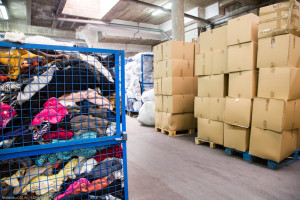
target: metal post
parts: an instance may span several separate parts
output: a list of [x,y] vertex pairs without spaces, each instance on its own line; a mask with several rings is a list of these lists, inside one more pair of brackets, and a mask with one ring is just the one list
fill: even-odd
[[173,40],[184,41],[185,41],[184,26],[184,0],[172,0],[172,28]]

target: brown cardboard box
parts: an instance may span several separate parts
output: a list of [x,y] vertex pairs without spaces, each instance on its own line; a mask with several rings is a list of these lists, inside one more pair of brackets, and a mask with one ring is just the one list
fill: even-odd
[[252,155],[262,158],[275,161],[275,162],[279,162],[291,155],[292,153],[296,151],[297,139],[297,130],[288,131],[280,132],[272,132],[274,131],[260,129],[256,127],[252,127],[251,130],[250,142],[249,153]]
[[156,95],[155,98],[155,111],[162,112],[163,112],[163,96],[161,95]]
[[252,101],[251,99],[239,98],[234,98],[226,97],[225,104],[224,117],[224,121],[225,123],[233,125],[247,128],[250,127],[252,110]]
[[200,33],[200,45],[201,43],[200,51],[203,52],[221,50],[223,50],[227,49],[227,26],[222,26],[224,27],[221,27],[204,32]]
[[153,57],[154,61],[155,62],[162,61],[163,59],[163,46],[164,45],[160,44],[153,47],[154,59]]
[[162,77],[194,77],[194,60],[183,60],[173,59],[170,59],[162,61],[163,63]]
[[196,54],[195,57],[195,76],[206,75],[211,75],[212,73],[212,52],[203,52],[205,53]]
[[194,118],[194,114],[192,113],[179,114],[163,113],[163,128],[170,131],[179,131],[184,130],[195,129],[196,127],[196,119]]
[[251,42],[247,42],[249,43],[245,43],[231,46],[228,47],[228,72],[244,71],[249,70],[253,70],[256,68],[257,48],[257,43]]
[[248,151],[249,147],[250,133],[250,129],[248,128],[244,128],[236,126],[233,126],[228,124],[224,124],[224,146],[230,148],[238,150],[244,152]]
[[203,140],[213,142],[216,144],[218,144],[223,145],[224,131],[224,123],[222,122],[215,121],[208,119],[198,118],[198,123],[197,127],[198,133],[198,138],[202,139]]
[[258,90],[257,95],[258,97],[269,98],[284,99],[289,100],[296,99],[300,99],[300,69],[296,68],[290,68],[284,67],[286,68],[263,68],[259,69],[259,73]]
[[266,129],[278,132],[300,128],[300,99],[298,100],[284,101],[286,100],[275,99],[255,98],[253,103],[252,126],[263,129]]
[[257,66],[258,68],[279,67],[300,67],[300,38],[291,34],[286,34],[284,35],[280,35],[272,37],[262,38],[261,37],[258,41],[258,49]]
[[154,78],[160,78],[162,77],[163,69],[163,61],[157,61],[159,62],[155,62],[153,63],[154,71]]
[[161,95],[162,93],[162,78],[157,78],[159,79],[154,79],[154,91],[155,95]]
[[209,119],[210,117],[210,98],[208,97],[195,97],[194,108],[195,108],[194,113],[195,118],[204,118]]
[[172,113],[190,113],[194,112],[194,94],[190,95],[179,95],[167,96],[163,96],[163,112]]
[[229,46],[247,42],[257,42],[257,28],[259,20],[258,16],[252,13],[251,13],[235,18],[228,21],[227,36],[227,45]]
[[208,118],[215,121],[219,121],[223,122],[223,116],[225,105],[225,98],[210,98],[210,118]]
[[284,2],[260,8],[259,18],[260,22],[259,21],[258,31],[259,37],[267,37],[289,33],[291,33],[295,35],[300,35],[300,18],[299,20],[300,12],[300,4],[296,1],[287,1],[289,2]]
[[181,95],[190,94],[194,94],[194,77],[165,77],[163,78],[162,79],[162,86],[163,84],[162,90],[162,94],[165,95]]
[[201,97],[210,97],[221,98],[227,96],[228,90],[228,76],[224,74],[220,74],[222,75],[214,75],[199,77],[198,80],[198,96]]
[[163,112],[157,112],[156,110],[155,115],[155,127],[160,128],[162,128],[163,124]]
[[231,73],[229,75],[229,83],[228,96],[232,97],[245,98],[252,98],[256,97],[257,87],[257,82],[258,76],[257,78],[258,72],[254,70],[250,70],[252,71],[246,71]]
[[195,55],[198,54],[200,54],[200,43],[196,43],[194,44],[195,46]]
[[198,77],[194,77],[194,82],[193,80],[194,88],[194,93],[192,93],[196,96],[198,92]]
[[227,49],[225,50],[218,50],[213,52],[212,61],[212,74],[222,74],[227,73],[228,69],[227,70],[228,57],[228,53]]
[[193,60],[194,60],[195,50],[194,44],[192,43],[185,42],[172,40],[173,41],[168,41],[163,43],[163,60],[172,59]]

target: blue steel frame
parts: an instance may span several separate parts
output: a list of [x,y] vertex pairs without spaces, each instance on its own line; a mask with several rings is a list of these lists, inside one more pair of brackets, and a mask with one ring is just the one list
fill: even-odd
[[[111,54],[115,54],[116,58],[115,65],[115,77],[118,77],[119,77],[121,72],[121,88],[119,88],[119,79],[115,78],[116,102],[116,122],[117,134],[113,136],[91,139],[80,140],[61,143],[57,143],[13,148],[5,149],[0,149],[0,160],[17,158],[20,157],[26,157],[35,155],[46,154],[60,151],[64,151],[77,149],[91,147],[119,144],[121,143],[123,147],[123,163],[124,179],[125,199],[128,200],[128,187],[127,164],[127,147],[126,142],[127,138],[126,129],[125,104],[125,60],[124,51],[91,48],[79,47],[72,47],[51,45],[29,44],[23,44],[7,42],[0,42],[0,47],[12,48],[10,47],[33,49],[46,49],[68,51],[88,52],[95,53]],[[121,132],[120,125],[120,117],[122,117],[122,130]],[[119,67],[121,67],[121,70],[119,73]],[[119,92],[121,89],[121,97]],[[122,110],[119,109],[121,105]],[[118,61],[121,60],[121,63]]]
[[[141,73],[142,71],[141,78],[141,94],[143,94],[144,90],[144,85],[154,85],[154,82],[150,83],[148,83],[144,82],[144,57],[149,56],[149,57],[153,57],[153,55],[151,54],[142,54],[141,57]],[[133,113],[137,113],[137,114],[140,112],[126,109],[126,111]],[[131,59],[126,59],[126,65],[129,62],[134,61]],[[127,98],[130,99],[136,99],[134,98]]]

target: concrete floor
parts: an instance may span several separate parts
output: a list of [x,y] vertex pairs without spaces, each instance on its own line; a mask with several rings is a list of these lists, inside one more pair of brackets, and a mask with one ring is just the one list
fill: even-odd
[[196,200],[203,199],[207,200],[222,199],[239,199],[248,200],[272,199],[289,200],[300,199],[300,160],[278,170],[271,170],[265,167],[254,164],[250,164],[237,157],[230,157],[226,156],[224,150],[218,149],[211,149],[207,146],[203,145],[194,145],[194,139],[195,135],[172,138],[155,131],[153,127],[145,127],[140,125],[135,118],[127,117],[128,150],[129,195],[131,200]]

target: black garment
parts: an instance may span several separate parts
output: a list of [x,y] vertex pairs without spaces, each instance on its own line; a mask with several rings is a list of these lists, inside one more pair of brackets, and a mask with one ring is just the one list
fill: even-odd
[[9,177],[16,173],[19,169],[23,168],[27,168],[33,165],[33,163],[30,159],[23,157],[25,158],[17,158],[6,160],[1,160],[0,163],[0,179],[7,177]]

